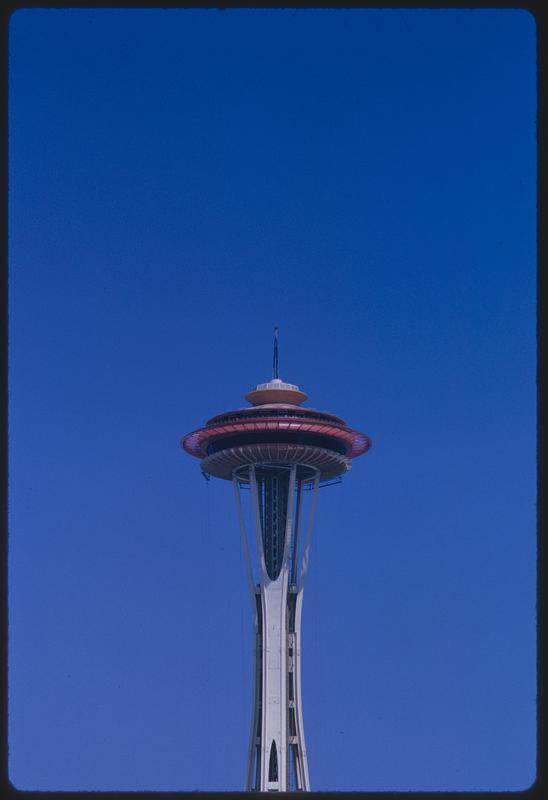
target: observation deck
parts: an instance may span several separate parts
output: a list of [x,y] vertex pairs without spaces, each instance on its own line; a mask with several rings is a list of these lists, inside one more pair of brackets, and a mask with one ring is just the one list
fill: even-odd
[[202,460],[202,469],[206,474],[231,481],[234,469],[252,464],[271,465],[298,465],[298,478],[312,477],[317,467],[322,481],[342,475],[350,469],[352,460],[366,452],[373,444],[367,435],[347,426],[343,419],[333,414],[301,406],[308,396],[296,386],[276,378],[269,382],[259,384],[244,397],[252,406],[225,412],[210,419],[205,426],[188,434],[180,442],[186,452]]

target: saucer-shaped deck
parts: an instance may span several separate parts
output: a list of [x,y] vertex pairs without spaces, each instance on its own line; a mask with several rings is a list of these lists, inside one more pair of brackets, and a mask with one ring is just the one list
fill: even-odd
[[367,435],[348,427],[342,418],[329,413],[301,407],[306,395],[296,386],[277,380],[260,386],[245,396],[254,406],[223,413],[209,420],[204,427],[190,433],[182,439],[181,446],[189,454],[202,459],[202,468],[205,473],[227,480],[232,479],[234,469],[252,464],[296,464],[319,469],[321,481],[344,474],[350,468],[352,459],[366,452],[371,446],[371,441]]

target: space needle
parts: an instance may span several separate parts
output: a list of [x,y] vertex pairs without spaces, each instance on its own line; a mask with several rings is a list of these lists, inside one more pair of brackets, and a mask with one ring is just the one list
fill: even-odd
[[253,613],[255,633],[253,707],[248,757],[246,789],[250,791],[311,791],[303,724],[301,682],[301,621],[304,583],[308,567],[313,525],[319,487],[340,479],[351,467],[352,460],[372,447],[370,437],[351,428],[337,415],[301,406],[308,396],[296,386],[279,379],[278,331],[275,327],[272,381],[258,385],[244,397],[251,406],[223,413],[210,419],[205,426],[184,436],[180,444],[186,452],[200,459],[203,475],[233,481],[240,526],[242,546]]

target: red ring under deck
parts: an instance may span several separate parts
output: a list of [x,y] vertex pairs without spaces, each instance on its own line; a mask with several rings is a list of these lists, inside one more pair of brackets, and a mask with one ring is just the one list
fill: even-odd
[[202,428],[190,433],[182,439],[181,445],[188,454],[204,459],[207,455],[207,447],[215,440],[237,433],[246,433],[256,431],[279,431],[310,432],[335,438],[345,444],[348,457],[353,458],[366,452],[371,446],[371,441],[368,436],[345,426],[339,426],[311,420],[292,420],[276,417],[264,417]]

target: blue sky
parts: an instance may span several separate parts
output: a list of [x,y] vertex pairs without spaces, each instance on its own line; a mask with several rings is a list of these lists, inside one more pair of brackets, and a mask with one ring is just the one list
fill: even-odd
[[17,788],[49,790],[238,790],[244,786],[251,696],[251,619],[231,485],[201,478],[198,461],[181,452],[179,438],[217,413],[242,406],[244,393],[271,376],[272,328],[280,325],[280,375],[308,392],[310,407],[332,411],[372,437],[373,445],[338,486],[321,489],[303,613],[303,707],[313,790],[517,790],[535,780],[535,618],[536,34],[534,17],[519,10],[29,10],[16,11],[10,23],[9,364],[9,774]]

